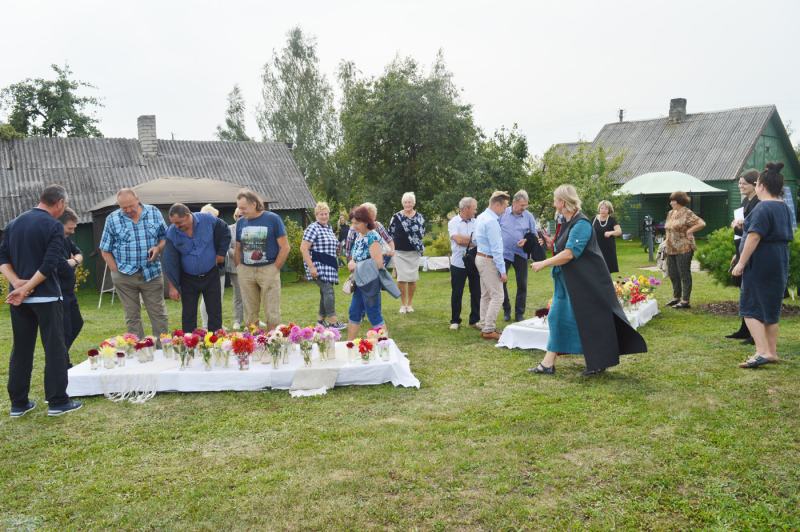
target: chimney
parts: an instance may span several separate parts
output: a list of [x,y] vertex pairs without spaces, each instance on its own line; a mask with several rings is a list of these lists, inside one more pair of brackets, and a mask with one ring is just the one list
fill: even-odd
[[156,125],[156,119],[155,115],[143,115],[138,118],[138,137],[141,151],[143,155],[147,157],[155,157],[158,155],[157,148]]
[[670,100],[669,124],[676,124],[685,122],[686,116],[686,106],[687,100],[683,98],[678,98]]

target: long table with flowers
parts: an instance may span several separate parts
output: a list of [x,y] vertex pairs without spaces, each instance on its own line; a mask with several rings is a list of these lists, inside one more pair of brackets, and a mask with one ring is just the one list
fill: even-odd
[[[549,326],[543,318],[534,318],[506,326],[496,346],[509,348],[546,350],[549,337]],[[642,326],[659,313],[658,304],[654,298],[639,304],[637,308],[626,312],[629,323],[635,328]]]
[[[349,342],[335,341],[334,335],[306,328],[296,332],[289,342],[280,334],[233,336],[226,339],[207,334],[203,339],[209,349],[195,351],[196,346],[180,348],[170,343],[178,337],[162,337],[164,349],[147,346],[145,341],[137,341],[133,350],[126,344],[124,336],[106,340],[100,350],[92,350],[88,359],[70,369],[67,393],[72,397],[104,395],[115,400],[129,399],[135,402],[143,402],[159,392],[257,391],[271,388],[292,391],[292,396],[321,394],[333,386],[374,385],[390,382],[396,386],[420,387],[419,380],[412,374],[408,360],[392,339],[380,338],[375,334],[361,341],[371,352],[359,354],[359,346]],[[234,353],[236,342],[242,343],[255,347],[255,355]],[[311,383],[319,381],[329,386],[298,387],[298,382]],[[273,364],[272,347],[278,362]],[[258,336],[266,338],[259,343]],[[307,338],[300,337],[304,330]]]

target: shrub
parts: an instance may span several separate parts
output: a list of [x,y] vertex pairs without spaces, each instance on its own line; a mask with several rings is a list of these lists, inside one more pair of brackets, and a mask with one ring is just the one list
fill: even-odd
[[441,231],[435,239],[432,239],[431,243],[427,245],[424,254],[426,256],[449,256],[451,253],[451,249],[449,235],[447,231]]
[[285,219],[285,225],[288,241],[291,248],[285,264],[287,268],[295,272],[298,277],[298,281],[306,281],[303,257],[300,248],[304,231],[297,223],[293,221],[287,216]]
[[[730,285],[733,277],[729,271],[731,259],[735,253],[733,238],[734,234],[733,228],[723,228],[715,231],[708,236],[708,244],[699,250],[697,258],[701,268],[709,273],[717,284]],[[793,288],[800,287],[800,230],[794,230],[794,241],[789,243],[790,254],[788,287]]]
[[428,236],[423,237],[422,243],[426,248],[431,245],[432,245],[434,240],[432,236],[428,235]]

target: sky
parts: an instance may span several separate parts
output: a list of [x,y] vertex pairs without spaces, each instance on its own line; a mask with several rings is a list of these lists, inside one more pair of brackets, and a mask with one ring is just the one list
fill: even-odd
[[688,114],[775,103],[783,122],[791,121],[798,130],[792,141],[800,140],[800,70],[796,66],[798,39],[794,22],[800,18],[800,1],[781,0],[760,4],[738,0],[720,1],[539,1],[451,2],[409,0],[394,2],[343,0],[278,2],[141,0],[137,2],[70,0],[25,2],[2,0],[6,49],[0,64],[0,88],[33,77],[55,78],[50,65],[68,62],[74,78],[99,87],[82,93],[102,97],[105,107],[97,110],[100,131],[107,137],[136,138],[136,117],[146,114],[156,115],[158,138],[182,140],[212,140],[217,125],[224,124],[227,95],[238,82],[247,103],[247,133],[261,139],[253,114],[261,96],[263,65],[286,43],[286,33],[295,25],[316,38],[321,70],[334,85],[334,72],[341,59],[353,61],[364,76],[379,76],[396,55],[412,57],[422,64],[430,66],[440,48],[466,103],[472,104],[475,123],[488,134],[515,125],[527,136],[531,153],[542,153],[554,143],[593,139],[605,123],[617,121],[619,110],[624,108],[626,121],[667,117],[671,98],[686,98]]

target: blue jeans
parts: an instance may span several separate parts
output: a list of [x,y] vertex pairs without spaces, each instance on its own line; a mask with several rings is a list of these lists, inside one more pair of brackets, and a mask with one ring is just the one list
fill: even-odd
[[357,286],[352,296],[351,304],[349,310],[349,322],[357,325],[361,323],[365,312],[369,320],[373,327],[384,325],[384,320],[381,313],[381,306],[380,291],[378,294],[378,300],[374,306],[367,306],[363,292]]

